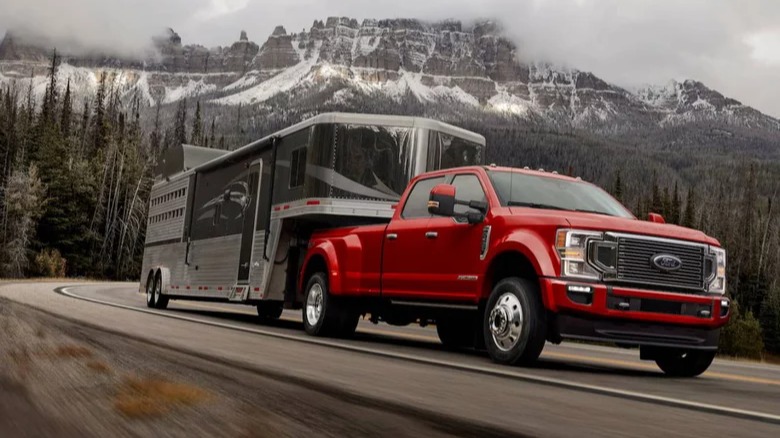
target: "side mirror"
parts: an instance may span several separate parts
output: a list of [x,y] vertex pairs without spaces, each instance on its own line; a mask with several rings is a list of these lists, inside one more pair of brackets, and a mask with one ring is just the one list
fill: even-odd
[[648,221],[656,223],[665,224],[665,220],[662,215],[655,213],[648,213]]
[[454,210],[456,190],[454,186],[446,184],[438,184],[431,190],[428,203],[428,212],[435,215],[444,216],[454,216],[455,214]]

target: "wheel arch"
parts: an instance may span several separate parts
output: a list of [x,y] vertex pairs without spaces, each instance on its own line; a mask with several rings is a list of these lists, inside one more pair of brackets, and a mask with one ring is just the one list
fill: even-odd
[[544,273],[539,271],[538,262],[534,263],[534,258],[530,257],[520,250],[516,248],[508,248],[503,251],[496,253],[489,263],[483,279],[481,302],[486,302],[495,286],[502,280],[509,277],[519,277],[530,281],[537,285],[537,292],[540,296],[545,307],[549,308],[548,304],[551,303],[552,297],[547,296],[540,280],[544,277]]

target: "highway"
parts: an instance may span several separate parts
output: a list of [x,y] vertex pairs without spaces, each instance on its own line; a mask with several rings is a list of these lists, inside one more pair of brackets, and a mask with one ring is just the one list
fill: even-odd
[[265,325],[258,324],[254,307],[200,302],[171,301],[167,310],[149,310],[135,283],[20,283],[0,286],[1,296],[65,318],[232,366],[338,394],[363,398],[397,409],[415,410],[425,414],[525,436],[687,436],[711,434],[717,436],[780,436],[780,366],[718,359],[704,375],[693,379],[666,378],[654,363],[639,361],[637,351],[578,344],[547,345],[538,365],[531,368],[509,367],[493,364],[484,353],[448,350],[440,345],[434,327],[395,327],[361,321],[355,339],[345,340],[310,337],[303,332],[299,311],[285,311],[280,321]]

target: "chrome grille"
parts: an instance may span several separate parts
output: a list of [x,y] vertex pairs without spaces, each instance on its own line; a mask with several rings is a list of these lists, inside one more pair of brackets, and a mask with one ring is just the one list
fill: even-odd
[[[618,259],[616,281],[641,285],[663,286],[678,289],[688,289],[703,290],[705,273],[705,246],[678,241],[630,236],[618,236]],[[650,259],[659,254],[673,255],[682,261],[682,267],[675,271],[666,272],[654,267]]]

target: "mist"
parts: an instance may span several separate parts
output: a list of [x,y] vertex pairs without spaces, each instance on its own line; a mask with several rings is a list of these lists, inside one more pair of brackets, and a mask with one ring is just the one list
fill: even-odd
[[332,16],[347,16],[357,18],[417,18],[430,21],[452,18],[468,22],[478,19],[492,19],[500,22],[508,35],[516,43],[522,61],[540,60],[592,72],[606,80],[628,88],[651,84],[663,84],[670,80],[696,79],[727,95],[775,116],[780,116],[780,88],[775,83],[780,71],[780,3],[757,0],[556,0],[485,0],[480,2],[459,0],[395,1],[378,0],[368,3],[362,0],[288,0],[284,1],[240,0],[123,0],[110,2],[98,0],[4,0],[0,10],[0,32],[9,29],[30,31],[43,38],[58,42],[58,47],[86,48],[130,56],[149,50],[152,35],[160,35],[169,26],[179,33],[184,44],[201,44],[208,47],[228,45],[237,40],[240,30],[247,30],[250,39],[261,45],[276,25],[283,24],[290,33],[310,27],[313,20]]

